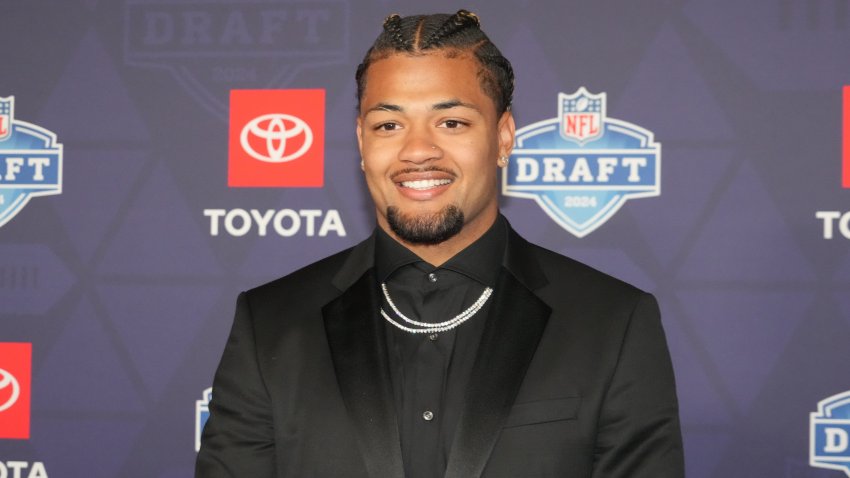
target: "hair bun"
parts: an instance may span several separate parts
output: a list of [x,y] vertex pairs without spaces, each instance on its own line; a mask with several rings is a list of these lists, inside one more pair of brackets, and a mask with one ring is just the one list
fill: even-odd
[[479,18],[476,14],[464,9],[460,9],[455,15],[460,19],[473,22],[475,25],[480,27],[480,22]]
[[397,13],[393,13],[393,14],[388,15],[385,19],[383,23],[383,28],[386,29],[391,23],[395,23],[401,20],[401,16]]

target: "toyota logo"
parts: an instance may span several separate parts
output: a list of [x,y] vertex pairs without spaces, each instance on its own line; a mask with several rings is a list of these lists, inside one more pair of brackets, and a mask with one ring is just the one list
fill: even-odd
[[[240,137],[240,143],[245,153],[258,160],[273,163],[280,163],[294,160],[305,154],[311,146],[313,141],[313,133],[306,122],[295,116],[284,114],[266,114],[252,120],[243,127]],[[303,141],[298,149],[293,152],[287,151],[287,142],[303,135]],[[252,143],[251,138],[258,138],[264,141],[265,151],[258,151],[256,147],[264,143],[255,141]]]
[[11,387],[11,395],[4,403],[0,403],[0,412],[2,412],[14,405],[18,399],[20,394],[20,387],[18,382],[12,374],[5,370],[0,369],[0,391],[4,391],[7,387]]

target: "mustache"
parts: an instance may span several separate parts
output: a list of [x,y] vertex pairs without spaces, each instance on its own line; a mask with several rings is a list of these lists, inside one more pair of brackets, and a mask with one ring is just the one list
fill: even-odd
[[415,168],[407,168],[393,172],[390,177],[390,179],[394,179],[400,175],[412,173],[435,172],[441,172],[449,175],[456,178],[456,173],[449,169],[442,167],[434,165],[430,165],[425,167]]

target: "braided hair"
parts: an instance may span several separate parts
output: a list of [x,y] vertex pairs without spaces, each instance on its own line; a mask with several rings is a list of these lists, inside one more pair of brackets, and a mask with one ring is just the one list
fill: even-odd
[[478,16],[466,10],[460,10],[454,14],[415,15],[403,17],[397,14],[388,15],[383,24],[383,30],[368,51],[356,72],[358,110],[364,92],[368,67],[374,62],[396,53],[425,54],[431,51],[448,50],[451,56],[455,53],[472,52],[483,69],[479,75],[483,92],[493,99],[498,115],[508,110],[511,105],[514,82],[514,76],[512,66],[480,28]]

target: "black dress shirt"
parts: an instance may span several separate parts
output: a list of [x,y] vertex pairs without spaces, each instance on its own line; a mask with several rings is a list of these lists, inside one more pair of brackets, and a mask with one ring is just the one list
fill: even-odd
[[[388,353],[400,435],[403,461],[407,478],[436,478],[444,475],[451,446],[478,344],[488,314],[490,299],[476,314],[453,330],[430,334],[416,334],[402,330],[386,321]],[[470,307],[482,294],[487,287],[494,288],[502,264],[507,234],[507,223],[500,215],[490,229],[475,242],[437,268],[427,263],[379,229],[376,242],[376,264],[378,280],[386,284],[391,298],[399,311],[412,320],[433,323],[449,320]],[[384,298],[381,307],[396,322],[407,325],[391,308]]]

